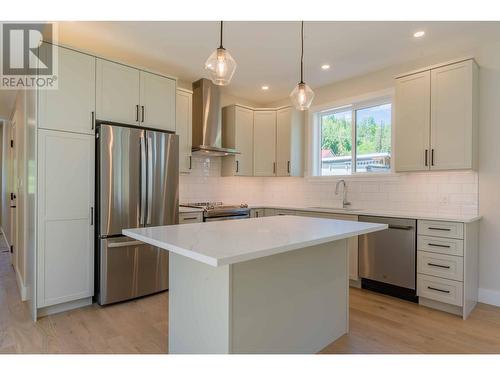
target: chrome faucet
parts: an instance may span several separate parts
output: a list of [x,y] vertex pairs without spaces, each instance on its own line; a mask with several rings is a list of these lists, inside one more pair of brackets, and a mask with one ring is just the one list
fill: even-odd
[[347,196],[346,198],[347,190],[346,184],[345,180],[341,179],[336,183],[335,194],[336,195],[340,194],[339,193],[339,187],[342,183],[343,187],[342,196],[342,208],[346,208],[351,205],[351,203],[347,201]]

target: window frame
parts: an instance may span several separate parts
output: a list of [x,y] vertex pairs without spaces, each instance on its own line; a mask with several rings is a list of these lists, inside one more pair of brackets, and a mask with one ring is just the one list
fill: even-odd
[[[312,138],[310,144],[311,147],[309,167],[310,165],[310,177],[322,179],[333,179],[355,177],[361,177],[388,176],[395,174],[394,169],[395,131],[394,120],[395,116],[394,101],[394,89],[389,89],[359,97],[313,108],[310,111],[309,121],[313,124],[310,136]],[[357,160],[356,131],[356,111],[384,104],[391,104],[391,166],[389,171],[385,172],[358,172],[356,169]],[[344,112],[347,110],[351,110],[351,136],[352,148],[351,153],[352,161],[351,174],[327,175],[321,175],[321,140],[322,136],[321,129],[321,117],[330,114]]]

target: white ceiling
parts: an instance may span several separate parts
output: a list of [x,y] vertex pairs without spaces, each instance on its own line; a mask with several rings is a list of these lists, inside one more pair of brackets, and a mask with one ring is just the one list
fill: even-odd
[[[351,77],[448,50],[465,49],[500,38],[500,22],[312,22],[305,22],[305,81],[313,88],[322,86]],[[205,60],[218,45],[219,22],[59,22],[59,43],[106,57],[171,75],[188,82],[207,76],[203,68]],[[231,53],[238,64],[233,80],[226,91],[230,94],[264,105],[287,97],[299,78],[300,22],[231,22],[225,22],[224,33],[224,45]],[[416,39],[411,35],[418,30],[425,30],[426,34],[422,39]],[[323,71],[319,68],[326,62],[333,67],[328,71]],[[264,92],[259,88],[265,84],[271,88]],[[5,95],[0,93],[0,103]]]

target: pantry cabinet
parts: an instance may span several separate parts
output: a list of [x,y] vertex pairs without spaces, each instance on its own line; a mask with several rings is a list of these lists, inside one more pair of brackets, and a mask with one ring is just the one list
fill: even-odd
[[94,290],[93,286],[94,276],[94,148],[95,140],[93,136],[66,132],[47,130],[38,130],[38,188],[37,192],[38,208],[37,275],[37,307],[41,308],[72,301],[92,297]]
[[42,57],[51,52],[51,48],[55,49],[58,57],[57,89],[38,90],[38,128],[73,132],[77,133],[94,134],[95,96],[95,57],[62,47],[44,44],[38,49]]
[[473,59],[437,66],[415,73],[402,76],[396,79],[395,113],[396,117],[396,171],[477,169],[477,140],[478,118],[477,108],[478,90],[478,67]]
[[225,148],[230,148],[238,150],[239,154],[227,156],[222,159],[222,176],[252,176],[254,168],[254,111],[244,107],[233,105],[222,109],[222,135],[223,133],[222,146]]
[[171,131],[175,131],[175,116],[176,82],[172,79],[113,62],[97,58],[96,69],[96,116],[99,120],[143,126],[156,129]]
[[188,90],[177,89],[176,96],[176,133],[179,137],[179,171],[182,173],[190,173],[192,168],[192,156],[191,152],[192,146],[192,92]]
[[276,114],[276,176],[303,176],[303,170],[303,114],[291,107],[279,109]]
[[276,176],[276,111],[272,110],[268,111],[254,111],[254,142],[253,146],[254,160],[254,176]]

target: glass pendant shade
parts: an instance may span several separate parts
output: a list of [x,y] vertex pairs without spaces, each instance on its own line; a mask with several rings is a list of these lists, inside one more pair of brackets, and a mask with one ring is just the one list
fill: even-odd
[[314,98],[314,93],[310,87],[301,81],[294,89],[290,94],[290,98],[294,107],[301,111],[305,110],[309,108]]
[[226,49],[220,47],[211,54],[205,63],[205,69],[209,72],[212,82],[217,85],[224,86],[229,84],[234,74],[237,65],[234,59]]

